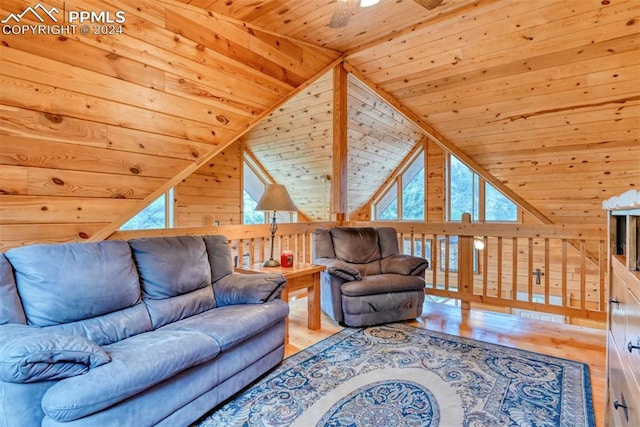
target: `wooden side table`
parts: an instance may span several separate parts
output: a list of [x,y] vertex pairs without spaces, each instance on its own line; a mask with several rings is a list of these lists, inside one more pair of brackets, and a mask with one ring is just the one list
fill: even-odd
[[[241,273],[275,273],[282,274],[287,281],[286,285],[282,292],[282,299],[288,303],[289,297],[289,293],[303,289],[307,289],[308,299],[308,329],[315,330],[319,330],[321,326],[320,289],[320,273],[325,270],[325,266],[305,263],[297,263],[292,267],[263,267],[260,262],[248,267],[236,267],[235,271]],[[288,344],[288,318],[287,321],[287,334],[286,341]]]

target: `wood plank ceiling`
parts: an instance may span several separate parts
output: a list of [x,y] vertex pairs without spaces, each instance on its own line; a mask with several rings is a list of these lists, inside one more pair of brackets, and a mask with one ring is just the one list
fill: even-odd
[[[439,134],[444,145],[469,157],[481,171],[490,175],[507,190],[537,210],[543,222],[605,224],[600,201],[640,184],[640,57],[639,53],[640,2],[631,0],[547,0],[536,2],[481,0],[445,0],[442,6],[430,12],[409,0],[385,1],[371,8],[356,8],[346,29],[332,29],[327,27],[335,6],[333,1],[272,1],[238,0],[230,1],[192,0],[193,4],[250,22],[272,31],[344,52],[347,64],[365,78],[370,85],[388,95]],[[350,132],[358,126],[351,117]]]
[[[3,32],[0,50],[0,181],[0,235],[3,248],[37,242],[55,242],[104,238],[149,202],[179,182],[236,139],[309,80],[325,72],[339,55],[334,52],[287,39],[179,2],[134,0],[103,1],[79,0],[73,3],[52,0],[40,2],[47,8],[56,7],[58,11],[76,9],[109,12],[113,17],[118,9],[127,12],[123,35],[55,35]],[[33,2],[18,0],[3,0],[0,11],[3,18],[26,9]],[[39,24],[35,17],[28,14],[19,23]]]
[[[295,94],[304,96],[306,89],[327,96],[320,85],[306,86],[308,81],[325,73],[341,51],[349,68],[408,113],[416,124],[436,136],[442,146],[467,158],[474,166],[539,211],[544,222],[604,224],[601,200],[640,184],[639,2],[635,0],[447,0],[431,12],[410,0],[384,0],[372,8],[356,8],[346,28],[328,28],[336,0],[78,0],[66,6],[91,10],[126,10],[125,34],[114,36],[1,34],[0,93],[0,234],[3,246],[39,241],[58,241],[105,237],[148,201],[181,180]],[[277,165],[283,171],[294,166],[313,178],[298,183],[317,192],[317,177],[326,173],[328,150],[323,145],[321,150]],[[3,18],[33,4],[25,0],[3,0],[0,11]],[[357,132],[366,112],[350,112],[350,142],[365,138]],[[324,212],[301,200],[311,217],[324,218]],[[282,105],[284,115],[304,117],[304,113]],[[42,1],[43,6],[63,8],[62,0]],[[329,114],[324,110],[306,120],[324,120]],[[359,185],[358,176],[350,176],[349,186]],[[352,78],[353,98],[357,98],[358,86]]]
[[[333,140],[333,73],[329,72],[273,113],[266,119],[243,137],[243,141],[248,150],[256,157],[275,181],[286,186],[300,211],[312,220],[328,220],[331,214],[330,210]],[[399,164],[422,138],[421,131],[376,95],[366,85],[349,75],[348,82],[348,212],[356,212],[366,204]]]

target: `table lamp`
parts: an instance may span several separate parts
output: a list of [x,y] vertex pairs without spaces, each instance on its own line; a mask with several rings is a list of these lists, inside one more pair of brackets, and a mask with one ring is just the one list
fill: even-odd
[[264,193],[260,200],[258,202],[255,209],[257,211],[268,211],[272,212],[272,220],[270,225],[271,239],[271,248],[270,259],[261,264],[265,267],[275,267],[280,266],[280,262],[273,258],[275,234],[277,230],[276,217],[276,212],[281,211],[287,212],[296,211],[296,208],[284,185],[276,184],[268,184]]

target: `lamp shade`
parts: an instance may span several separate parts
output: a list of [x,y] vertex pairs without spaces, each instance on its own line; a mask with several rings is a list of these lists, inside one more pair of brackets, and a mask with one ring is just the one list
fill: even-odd
[[284,185],[276,184],[268,184],[264,193],[258,202],[255,209],[257,211],[295,211],[297,210],[293,202]]

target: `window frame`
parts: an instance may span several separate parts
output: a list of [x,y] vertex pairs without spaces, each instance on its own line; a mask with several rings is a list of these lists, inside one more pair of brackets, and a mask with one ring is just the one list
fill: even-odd
[[[474,216],[475,212],[471,212],[473,222],[490,223],[501,223],[508,224],[521,223],[522,219],[522,210],[516,203],[494,186],[477,173],[462,161],[448,152],[446,164],[446,181],[445,185],[446,191],[446,222],[460,222],[460,219],[451,219],[451,204],[452,200],[451,193],[451,159],[455,157],[457,161],[469,169],[472,175],[474,196],[475,199],[475,180],[478,179],[478,187],[477,185],[478,197],[477,218]],[[516,220],[486,220],[486,186],[491,185],[493,189],[504,197],[516,207]],[[472,201],[472,207],[476,203]]]
[[[391,179],[383,186],[383,190],[374,198],[371,204],[371,218],[375,221],[395,221],[399,222],[426,221],[427,212],[426,193],[427,195],[426,152],[424,146],[420,144],[415,151],[408,156],[407,160]],[[414,164],[422,155],[422,169],[424,170],[423,195],[423,220],[416,219],[404,220],[404,208],[403,193],[405,181],[405,174],[410,171]],[[395,200],[397,203],[397,214],[395,219],[378,219],[379,203],[388,200],[389,194],[395,190],[395,198],[391,198],[390,202],[383,208],[387,209]],[[407,185],[415,176],[406,181]]]
[[[249,168],[264,185],[263,194],[267,185],[274,182],[268,178],[267,174],[259,165],[247,150],[243,149],[242,155],[243,161],[241,179],[241,198],[242,202],[241,217],[241,221],[242,225],[245,225],[245,208],[244,204],[245,182],[245,166]],[[298,216],[298,212],[276,212],[276,221],[279,223],[293,223],[297,221]],[[271,212],[263,212],[264,220],[261,224],[269,224],[271,221]],[[259,200],[255,200],[256,204]],[[249,196],[253,198],[250,193]]]
[[159,199],[164,197],[164,226],[160,229],[175,228],[175,188],[171,188],[163,193],[138,212],[119,227],[119,231],[147,230],[152,228],[122,228],[139,215],[141,214]]
[[[247,224],[245,220],[245,209],[244,196],[245,192],[247,192],[252,199],[257,203],[260,197],[258,197],[258,200],[255,200],[249,191],[246,191],[246,185],[247,180],[245,176],[245,168],[249,168],[256,177],[261,181],[264,186],[261,193],[264,193],[266,186],[269,182],[264,176],[259,167],[255,163],[251,157],[243,150],[243,157],[242,180],[241,190],[242,209],[241,216],[243,225]],[[259,224],[267,224],[269,221],[268,212],[263,212],[263,222]]]

